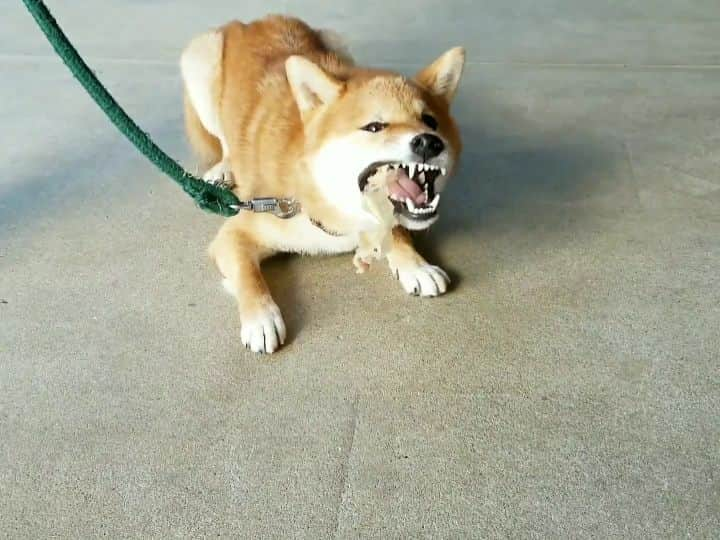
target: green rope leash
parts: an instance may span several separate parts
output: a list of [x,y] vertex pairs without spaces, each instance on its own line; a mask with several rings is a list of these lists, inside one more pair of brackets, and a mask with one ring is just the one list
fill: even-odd
[[55,50],[76,78],[113,123],[140,151],[162,171],[173,179],[188,195],[194,199],[200,208],[227,217],[237,214],[240,208],[254,210],[252,202],[243,203],[229,190],[209,183],[185,171],[179,164],[156,145],[153,141],[127,114],[97,78],[65,35],[42,0],[22,0]]

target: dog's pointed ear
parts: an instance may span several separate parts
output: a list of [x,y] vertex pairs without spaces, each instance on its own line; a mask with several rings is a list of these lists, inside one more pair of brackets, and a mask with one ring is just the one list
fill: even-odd
[[302,115],[323,104],[328,104],[337,99],[343,89],[343,84],[328,74],[316,64],[304,57],[295,55],[288,58],[285,63],[286,73],[293,95]]
[[461,47],[456,47],[446,52],[431,64],[419,72],[415,77],[417,81],[434,95],[444,98],[449,105],[455,94],[463,71],[465,60],[465,50]]

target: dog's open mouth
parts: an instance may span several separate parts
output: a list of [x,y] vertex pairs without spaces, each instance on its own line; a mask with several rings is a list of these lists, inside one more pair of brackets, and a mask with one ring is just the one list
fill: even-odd
[[376,162],[367,167],[360,175],[358,179],[359,187],[361,191],[365,190],[373,176],[379,173],[391,174],[388,184],[389,197],[395,208],[396,213],[415,221],[426,221],[436,216],[440,198],[440,194],[435,192],[435,182],[438,177],[446,175],[447,170],[430,164],[420,163],[388,162]]

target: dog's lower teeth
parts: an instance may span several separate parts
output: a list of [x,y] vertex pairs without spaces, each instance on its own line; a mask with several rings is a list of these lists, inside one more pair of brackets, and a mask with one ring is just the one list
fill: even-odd
[[440,198],[440,194],[439,193],[435,195],[434,199],[430,202],[429,207],[434,211],[437,207],[439,203]]

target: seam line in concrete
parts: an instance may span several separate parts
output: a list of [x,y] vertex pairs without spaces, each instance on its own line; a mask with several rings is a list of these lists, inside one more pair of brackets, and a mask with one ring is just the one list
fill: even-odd
[[631,151],[627,140],[623,138],[622,143],[624,157],[629,167],[632,178],[633,194],[634,202],[639,208],[643,209],[642,200],[640,193],[640,186],[637,177]]
[[353,452],[358,420],[358,398],[355,396],[352,407],[352,417],[351,421],[349,442],[346,446],[345,453],[345,458],[342,464],[340,474],[340,485],[334,522],[333,533],[333,538],[337,539],[340,527],[340,515],[349,486],[349,464],[352,453]]

